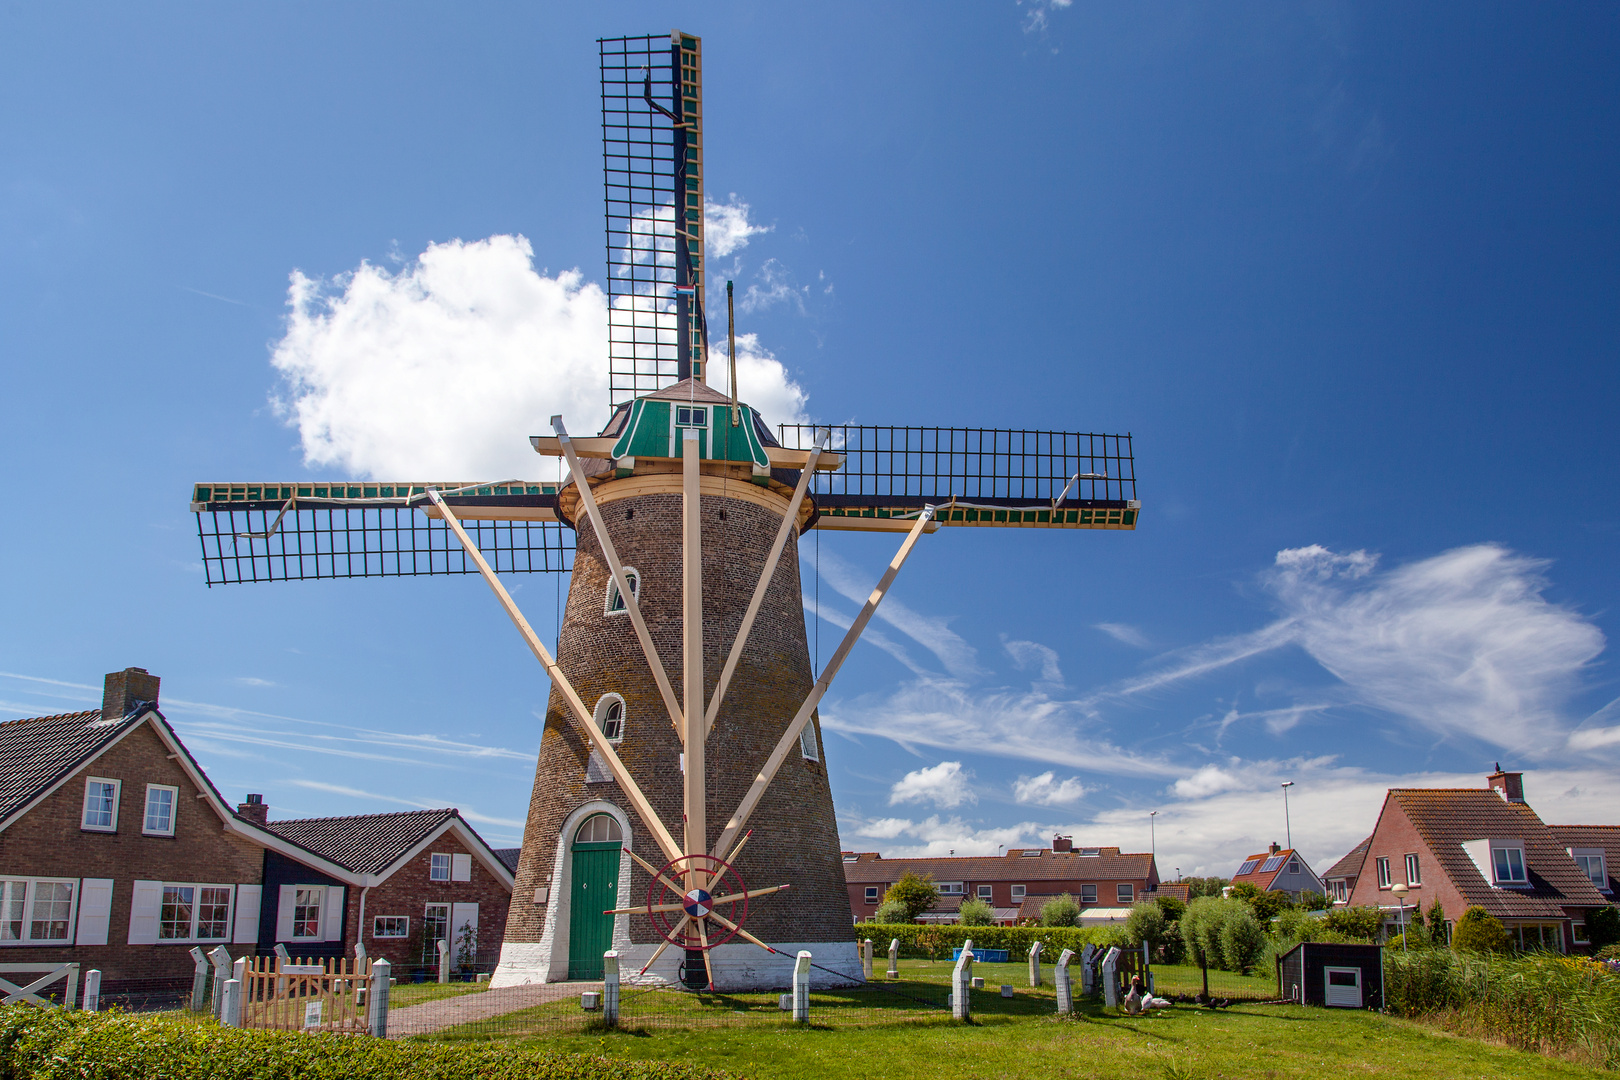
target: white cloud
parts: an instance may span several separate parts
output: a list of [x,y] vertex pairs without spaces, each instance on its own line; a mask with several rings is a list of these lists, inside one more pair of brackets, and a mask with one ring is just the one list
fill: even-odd
[[1045,33],[1049,27],[1050,13],[1068,8],[1074,0],[1018,0],[1018,3],[1027,7],[1024,22],[1024,33]]
[[[768,424],[806,422],[807,394],[801,386],[792,380],[783,364],[759,344],[757,333],[737,335],[737,384],[739,400],[759,411]],[[711,353],[716,362],[709,376],[710,385],[727,395],[731,393],[729,360],[720,362],[725,355],[723,335],[716,336],[711,328]]]
[[803,315],[806,311],[804,299],[809,287],[798,287],[790,271],[777,258],[766,259],[759,272],[760,284],[750,284],[737,302],[737,307],[745,313],[766,310],[780,303],[792,304]]
[[1008,640],[1003,643],[1006,650],[1020,669],[1025,670],[1031,667],[1038,667],[1040,671],[1040,681],[1051,685],[1055,688],[1061,688],[1064,682],[1057,652],[1049,647],[1032,641]]
[[271,687],[277,685],[272,681],[257,677],[238,677],[236,681],[241,684],[252,687]]
[[[575,433],[594,433],[607,418],[607,304],[602,290],[574,270],[547,277],[533,267],[531,245],[521,236],[496,235],[480,241],[436,243],[396,274],[367,263],[327,281],[292,273],[286,334],[273,349],[272,362],[284,381],[275,402],[299,432],[307,464],[362,476],[442,480],[549,478],[555,465],[531,452],[527,436],[549,431],[548,418],[560,412]],[[739,345],[739,386],[749,403],[776,413],[773,419],[799,419],[805,396],[768,352],[749,340],[746,354]]]
[[908,839],[913,842],[885,845],[882,853],[887,857],[937,857],[999,854],[1005,848],[1036,844],[1042,826],[1028,822],[996,827],[977,827],[955,816],[942,820],[937,814],[920,821],[890,818],[867,822],[858,819],[840,824],[840,831],[847,834],[886,840]]
[[977,798],[967,783],[970,774],[964,772],[960,762],[948,761],[935,766],[912,771],[891,786],[889,805],[911,802],[930,802],[943,808],[954,808],[966,802],[977,802]]
[[1094,624],[1094,628],[1102,631],[1119,642],[1135,647],[1145,649],[1150,647],[1150,643],[1143,633],[1135,627],[1120,623],[1103,622]]
[[[961,677],[978,673],[976,650],[950,628],[948,618],[922,615],[891,595],[887,595],[875,615],[933,653],[949,674]],[[879,575],[869,575],[846,561],[829,549],[821,551],[817,565],[821,578],[848,600],[862,604],[868,599]]]
[[1015,799],[1017,803],[1054,806],[1065,805],[1078,801],[1085,795],[1086,789],[1076,776],[1060,781],[1056,780],[1054,770],[1033,777],[1019,776],[1013,785]]
[[1177,780],[1170,789],[1178,797],[1190,799],[1202,798],[1239,786],[1239,779],[1214,764],[1204,766],[1189,776]]
[[705,255],[713,257],[725,257],[747,246],[751,237],[773,231],[774,226],[762,226],[748,222],[750,207],[748,203],[739,199],[736,193],[731,192],[725,204],[705,200]]

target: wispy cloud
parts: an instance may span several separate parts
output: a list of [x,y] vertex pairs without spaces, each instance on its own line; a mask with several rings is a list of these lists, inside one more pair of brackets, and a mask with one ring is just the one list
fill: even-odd
[[[948,627],[949,618],[923,615],[892,596],[885,597],[875,616],[933,653],[948,674],[959,677],[971,676],[979,672],[975,649]],[[821,578],[844,598],[863,605],[870,596],[876,577],[857,568],[829,550],[820,553],[818,567]]]
[[1035,668],[1039,670],[1039,681],[1060,690],[1064,684],[1058,653],[1050,647],[1032,641],[1004,640],[1004,648],[1020,670]]
[[302,779],[286,779],[281,782],[289,785],[373,802],[410,807],[416,809],[433,809],[456,808],[465,819],[476,823],[523,831],[525,824],[522,820],[493,817],[481,814],[454,800],[447,799],[433,800],[414,799],[371,792],[349,786]]
[[1146,649],[1152,646],[1144,634],[1137,628],[1127,624],[1107,622],[1094,624],[1094,628],[1103,632],[1117,641],[1137,648]]

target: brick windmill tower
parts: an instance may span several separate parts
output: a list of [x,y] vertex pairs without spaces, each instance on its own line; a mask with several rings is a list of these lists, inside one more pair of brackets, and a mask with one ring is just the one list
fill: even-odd
[[[560,416],[532,448],[567,463],[566,481],[198,483],[192,496],[209,584],[334,577],[480,573],[552,680],[514,897],[494,984],[600,978],[604,950],[617,949],[630,976],[733,990],[786,985],[796,950],[809,949],[825,983],[861,978],[816,708],[920,537],[944,527],[1134,530],[1138,514],[1130,436],[1022,430],[769,424],[737,396],[734,362],[727,395],[711,387],[705,308],[701,41],[679,33],[600,41],[609,259],[611,418],[597,434],[570,436]],[[900,533],[899,549],[824,670],[815,673],[806,640],[795,539],[809,529]],[[517,572],[570,572],[568,599],[554,657],[521,614],[498,575]]]

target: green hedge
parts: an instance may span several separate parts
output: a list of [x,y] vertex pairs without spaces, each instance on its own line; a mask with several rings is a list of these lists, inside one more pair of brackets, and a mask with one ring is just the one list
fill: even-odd
[[1019,927],[858,923],[854,927],[857,942],[870,937],[874,944],[874,967],[886,959],[888,945],[892,939],[899,938],[901,956],[907,958],[947,959],[966,939],[972,939],[976,948],[1006,949],[1012,962],[1027,961],[1029,951],[1036,941],[1044,942],[1043,962],[1054,962],[1065,947],[1079,953],[1086,944],[1124,943],[1113,939],[1123,938],[1123,924],[1092,927]]
[[595,1056],[525,1051],[506,1046],[479,1048],[350,1036],[254,1031],[221,1027],[209,1022],[111,1012],[85,1013],[18,1005],[0,1006],[0,1080],[285,1080],[550,1080],[722,1080],[730,1074],[670,1062],[621,1060]]

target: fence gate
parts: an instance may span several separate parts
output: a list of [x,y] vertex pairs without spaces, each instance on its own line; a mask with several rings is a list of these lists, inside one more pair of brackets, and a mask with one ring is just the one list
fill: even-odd
[[[0,1003],[30,1002],[40,1005],[53,1004],[36,993],[60,979],[66,978],[62,1003],[72,1009],[77,988],[80,967],[79,963],[36,963],[0,963]],[[24,985],[17,985],[4,976],[22,972],[44,972],[41,976]]]
[[277,956],[259,956],[246,959],[241,1004],[241,1026],[249,1028],[370,1034],[366,996],[372,961],[340,958],[283,960]]

